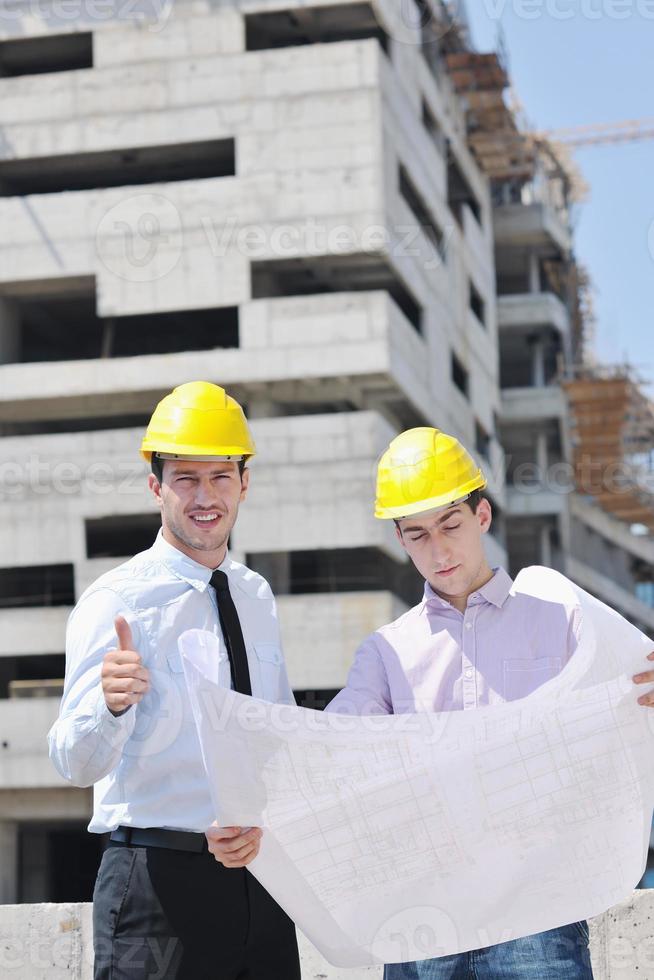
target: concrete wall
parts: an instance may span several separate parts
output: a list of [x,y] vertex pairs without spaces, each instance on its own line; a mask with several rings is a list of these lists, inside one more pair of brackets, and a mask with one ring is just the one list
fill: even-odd
[[582,520],[575,520],[572,528],[571,545],[572,556],[580,559],[594,569],[603,571],[610,568],[611,572],[610,578],[622,588],[633,592],[632,557],[620,544],[611,540]]
[[[94,69],[3,80],[3,156],[15,158],[153,145],[175,141],[228,137],[236,139],[237,164],[235,177],[48,195],[0,200],[0,221],[12,226],[12,245],[0,246],[0,290],[63,276],[95,276],[100,316],[238,304],[247,327],[251,260],[362,252],[383,257],[414,291],[425,311],[424,342],[403,332],[382,361],[351,317],[345,319],[348,349],[329,339],[330,352],[300,341],[254,351],[244,329],[243,352],[228,351],[212,358],[173,356],[163,364],[60,366],[46,372],[32,366],[12,366],[4,372],[3,402],[19,402],[40,397],[73,399],[80,383],[95,403],[114,386],[116,373],[161,378],[161,389],[205,367],[229,384],[300,378],[361,372],[395,374],[408,401],[425,416],[473,443],[475,414],[490,433],[498,404],[492,225],[487,183],[468,153],[462,129],[462,115],[446,78],[437,85],[408,30],[410,15],[398,19],[392,3],[375,4],[392,37],[390,59],[373,40],[246,53],[241,12],[268,8],[245,3],[225,12],[183,2],[170,11],[170,21],[156,31],[121,22],[94,25]],[[447,207],[445,168],[422,123],[422,98],[440,122],[483,208],[482,228],[468,215],[460,229]],[[425,237],[397,191],[397,170],[401,160],[441,225],[447,240],[447,264],[435,267]],[[470,404],[451,385],[449,347],[454,347],[471,374]],[[484,331],[467,309],[469,277],[486,300],[488,322]],[[155,243],[139,240],[139,221],[145,214],[160,229]],[[316,317],[310,336],[322,333],[320,306],[306,310]],[[318,224],[320,245],[311,246],[306,223]],[[242,235],[253,229],[262,239],[256,250]],[[151,262],[140,262],[148,244],[156,245]],[[45,118],[42,109],[46,93],[50,110]],[[1,406],[16,417],[17,405]],[[151,405],[151,390],[141,403]]]
[[[70,904],[66,905],[8,905],[0,907],[0,971],[2,976],[16,980],[91,980],[93,959],[91,905]],[[654,890],[635,891],[632,898],[590,921],[591,939],[591,955],[595,980],[654,980],[654,936],[651,924],[654,919]],[[303,936],[299,936],[303,980],[381,980],[382,968],[344,970],[332,967]]]
[[[291,218],[311,217],[330,228],[342,222],[360,232],[381,215],[380,173],[374,162],[378,119],[376,88],[381,53],[375,41],[191,58],[172,55],[149,61],[146,53],[152,37],[145,32],[138,35],[145,58],[142,63],[3,80],[3,156],[17,158],[149,146],[198,140],[233,138],[237,140],[237,176],[201,181],[202,187],[189,194],[190,183],[149,185],[126,194],[123,188],[37,195],[28,210],[19,198],[0,201],[0,222],[12,230],[12,243],[0,248],[0,281],[8,282],[97,273],[101,314],[122,314],[179,308],[180,295],[192,307],[236,304],[250,297],[249,257],[237,232],[252,225],[263,232],[256,258],[280,258],[274,226]],[[142,269],[126,250],[120,219],[130,220],[140,210],[158,219],[162,233],[157,261]],[[109,41],[120,52],[125,35],[116,28]],[[305,253],[301,235],[284,257]],[[335,128],[325,148],[323,143],[326,127]],[[321,129],[320,152],[315,152],[317,126]],[[102,47],[102,31],[97,32],[96,47]],[[45,97],[50,107],[46,117],[42,111]]]
[[[553,419],[559,419],[563,421],[565,417],[565,399],[561,388],[557,385],[551,385],[546,387],[504,389],[502,393],[501,414],[501,420],[504,427],[514,423],[523,426],[527,423],[535,424]],[[505,442],[510,442],[510,433]]]
[[571,230],[567,225],[564,217],[546,202],[537,201],[530,203],[522,203],[503,205],[495,209],[495,240],[499,245],[535,246],[548,247],[565,253],[571,248]]
[[393,621],[408,608],[389,592],[352,592],[311,595],[283,596],[278,598],[278,611],[282,627],[285,655],[292,686],[297,690],[310,689],[336,689],[342,686],[352,663],[356,649],[365,637],[381,625]]
[[[419,411],[426,413],[434,409],[434,395],[430,393],[425,344],[387,293],[374,291],[259,300],[240,305],[240,344],[237,348],[55,363],[45,370],[42,363],[8,364],[0,368],[0,420],[14,421],[48,418],[54,403],[61,417],[142,412],[149,415],[157,397],[184,381],[204,376],[219,377],[223,386],[248,393],[265,386],[269,397],[288,397],[289,387],[294,385],[295,397],[310,400],[348,397],[365,408],[368,388],[408,400]],[[325,385],[330,381],[339,383],[328,390]],[[346,367],[349,381],[341,381]]]
[[508,295],[498,297],[497,305],[500,330],[516,328],[523,329],[551,325],[563,335],[568,335],[570,328],[570,316],[565,306],[557,296],[551,293],[543,292],[539,293]]
[[632,533],[629,524],[621,521],[604,511],[593,501],[576,494],[571,501],[571,512],[576,519],[608,541],[644,562],[654,566],[654,536],[642,536]]
[[[314,548],[379,547],[403,561],[403,553],[388,522],[375,521],[373,514],[375,468],[378,457],[396,432],[378,412],[364,411],[255,420],[252,427],[259,453],[252,463],[252,485],[233,535],[234,550],[244,553]],[[3,443],[14,468],[12,485],[0,499],[0,548],[4,564],[29,565],[86,561],[84,519],[104,516],[157,513],[147,486],[147,466],[137,453],[143,430],[123,429],[105,431],[8,438]],[[47,615],[56,620],[58,614],[52,609]]]
[[632,591],[622,588],[611,576],[602,572],[572,556],[568,556],[566,560],[566,574],[586,590],[614,608],[648,635],[654,636],[654,609],[644,603],[635,596]]
[[[415,50],[397,52],[397,68],[393,72],[385,60],[380,65],[383,113],[386,225],[395,235],[394,259],[403,275],[425,307],[426,334],[431,340],[431,366],[433,390],[448,390],[448,405],[440,423],[445,430],[458,432],[473,446],[475,415],[489,432],[493,431],[493,413],[499,406],[498,392],[497,329],[494,298],[494,270],[491,211],[486,181],[471,161],[464,141],[446,117],[446,91],[439,91],[422,58],[415,57]],[[471,218],[460,228],[447,204],[444,160],[433,146],[421,122],[422,98],[427,100],[431,110],[452,142],[452,147],[477,194],[482,208],[482,228]],[[398,192],[398,165],[404,166],[442,231],[445,241],[445,259],[441,262],[423,233],[411,237],[409,247],[400,230],[415,229],[415,218]],[[454,349],[470,375],[469,403],[451,383],[449,349]],[[470,277],[485,300],[489,318],[484,329],[470,314],[468,303]],[[397,74],[405,84],[397,86]]]

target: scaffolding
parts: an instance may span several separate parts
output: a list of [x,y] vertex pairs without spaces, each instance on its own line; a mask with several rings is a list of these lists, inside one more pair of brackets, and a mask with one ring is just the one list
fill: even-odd
[[644,392],[642,383],[630,366],[593,367],[585,365],[568,370],[562,384],[568,399],[577,491],[594,497],[603,509],[622,521],[645,526],[654,533],[654,405]]
[[508,72],[499,53],[480,53],[470,50],[460,50],[446,53],[445,58],[447,69],[455,90],[465,105],[468,144],[482,170],[494,181],[521,180],[526,181],[533,177],[535,160],[533,139],[519,129],[514,113],[506,104],[503,91],[509,86]]
[[[570,253],[544,261],[544,273],[552,289],[563,301],[570,313],[570,342],[566,360],[574,367],[562,365],[561,382],[568,400],[577,492],[593,495],[604,510],[625,522],[643,525],[654,533],[654,407],[643,391],[642,383],[629,366],[599,368],[593,354],[595,320],[592,283],[586,269]],[[564,140],[535,131],[524,120],[517,100],[509,107],[504,95],[510,83],[503,44],[498,52],[480,53],[472,49],[465,31],[450,30],[440,49],[452,84],[465,109],[468,148],[491,183],[492,199],[497,205],[540,201],[557,213],[564,224],[570,226],[570,206],[587,197],[588,187]]]
[[443,54],[450,79],[465,108],[468,145],[479,166],[494,184],[512,185],[523,201],[525,185],[538,200],[546,200],[559,212],[567,212],[570,202],[583,200],[587,196],[588,188],[577,165],[564,144],[549,139],[545,134],[537,133],[519,119],[519,105],[508,106],[504,94],[511,84],[503,46],[498,52],[480,53],[471,49],[462,33],[450,32]]

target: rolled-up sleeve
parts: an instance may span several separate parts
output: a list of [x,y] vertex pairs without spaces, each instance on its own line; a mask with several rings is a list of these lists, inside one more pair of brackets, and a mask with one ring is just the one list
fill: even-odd
[[132,630],[135,646],[143,656],[142,639],[137,618],[114,592],[108,589],[101,589],[91,594],[75,607],[69,619],[66,634],[66,677],[59,715],[48,735],[50,759],[62,777],[78,786],[89,786],[100,780],[117,767],[125,744],[134,730],[136,713],[133,707],[116,717],[107,708],[101,684],[102,663],[106,654],[118,645],[113,621],[120,613],[128,622]]
[[357,650],[353,664],[349,672],[345,688],[326,706],[326,711],[357,715],[386,714],[393,713],[391,697],[387,673],[373,634],[365,640]]

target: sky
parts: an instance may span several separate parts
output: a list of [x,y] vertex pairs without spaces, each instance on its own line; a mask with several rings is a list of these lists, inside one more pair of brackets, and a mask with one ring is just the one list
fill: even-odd
[[[539,130],[633,119],[654,119],[654,0],[467,0],[466,7],[474,45],[480,51],[497,49],[499,27],[507,50],[509,71],[516,94],[530,123]],[[587,266],[595,283],[596,351],[601,362],[629,361],[639,370],[654,396],[654,139],[637,143],[615,144],[575,150],[574,155],[590,188],[588,199],[575,209],[575,250],[580,261]]]

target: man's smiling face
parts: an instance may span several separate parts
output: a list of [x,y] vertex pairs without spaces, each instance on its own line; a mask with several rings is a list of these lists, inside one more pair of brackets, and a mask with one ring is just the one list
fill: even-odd
[[249,482],[249,473],[247,469],[241,474],[238,463],[234,462],[169,460],[164,463],[163,480],[161,485],[153,474],[149,477],[149,485],[161,509],[164,537],[177,548],[203,564],[214,567],[221,562],[231,532],[236,520],[240,503],[245,499]]

